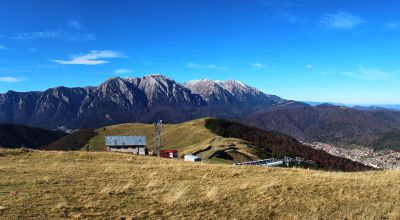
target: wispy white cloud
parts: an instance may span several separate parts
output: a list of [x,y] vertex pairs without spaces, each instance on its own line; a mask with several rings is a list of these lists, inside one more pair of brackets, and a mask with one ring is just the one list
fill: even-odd
[[386,22],[388,23],[384,23],[383,25],[386,29],[395,30],[399,30],[400,28],[400,22]]
[[250,64],[254,69],[261,69],[264,65],[261,63],[257,63],[259,62]]
[[305,67],[309,69],[313,69],[313,65],[311,64],[307,64]]
[[109,61],[105,59],[113,58],[117,58],[122,56],[123,55],[119,52],[110,50],[93,50],[86,54],[73,55],[70,60],[50,60],[52,61],[59,64],[72,65],[97,65],[104,64],[109,62]]
[[395,77],[400,74],[400,71],[386,71],[378,69],[370,68],[366,68],[362,66],[359,66],[357,70],[351,71],[342,71],[341,73],[347,76],[360,79],[371,81],[378,80],[389,80]]
[[188,68],[199,69],[220,69],[218,70],[226,69],[225,67],[216,65],[214,64],[206,64],[206,65],[194,63],[193,62],[189,62],[187,65]]
[[0,44],[0,50],[5,50],[6,48],[4,45]]
[[133,72],[129,69],[123,68],[119,69],[118,69],[114,71],[114,74],[128,74]]
[[27,81],[27,78],[21,77],[13,77],[8,76],[4,77],[0,77],[0,82],[10,83],[14,83],[18,82]]
[[327,29],[351,29],[366,23],[364,19],[349,12],[343,11],[337,11],[336,13],[323,15],[318,24]]
[[96,39],[96,35],[92,33],[88,33],[83,31],[85,28],[79,20],[70,20],[66,22],[67,30],[65,27],[63,28],[45,30],[30,32],[26,32],[18,33],[13,36],[9,36],[10,38],[18,40],[26,40],[49,39],[55,40],[76,41],[90,41]]
[[302,24],[304,23],[304,19],[301,17],[292,13],[282,10],[276,10],[276,13],[278,17],[282,20],[292,24]]
[[259,2],[268,8],[275,12],[276,16],[283,21],[293,24],[301,24],[305,23],[303,17],[297,15],[289,11],[294,8],[300,6],[299,1],[285,0],[258,0],[258,3]]
[[59,40],[72,41],[88,41],[95,40],[96,38],[95,34],[89,33],[83,33],[74,31],[74,32],[59,30],[43,30],[45,31],[32,32],[20,33],[13,37],[12,36],[13,39],[22,40],[27,40],[48,39]]
[[30,52],[34,53],[38,51],[36,48],[29,48],[29,52]]
[[69,20],[67,23],[68,27],[69,27],[77,31],[79,31],[83,29],[84,28],[82,24],[81,24],[79,20]]

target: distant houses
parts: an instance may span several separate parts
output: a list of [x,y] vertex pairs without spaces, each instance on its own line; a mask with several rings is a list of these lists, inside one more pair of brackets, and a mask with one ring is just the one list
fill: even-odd
[[105,143],[107,147],[107,151],[118,152],[133,153],[131,154],[147,155],[148,153],[146,136],[106,136],[105,139]]

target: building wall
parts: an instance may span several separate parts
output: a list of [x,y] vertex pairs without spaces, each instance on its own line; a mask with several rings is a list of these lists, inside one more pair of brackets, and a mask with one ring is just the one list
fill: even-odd
[[137,148],[138,150],[138,154],[142,155],[146,155],[146,148]]
[[107,147],[107,151],[114,152],[133,153],[132,154],[146,155],[146,147],[132,147],[124,148],[126,147],[117,148],[111,147]]

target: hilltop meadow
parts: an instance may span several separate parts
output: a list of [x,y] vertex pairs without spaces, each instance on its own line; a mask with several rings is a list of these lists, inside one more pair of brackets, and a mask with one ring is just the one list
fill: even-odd
[[185,162],[181,160],[174,160],[107,152],[85,152],[37,151],[16,149],[12,150],[0,150],[0,215],[0,219],[120,219],[171,218],[178,219],[254,219],[400,219],[400,171],[333,172],[310,170],[295,168],[271,168]]
[[[218,163],[225,163],[232,164],[237,161],[241,162],[275,157],[280,158],[284,156],[297,157],[302,157],[306,159],[315,161],[318,165],[319,169],[335,171],[362,171],[371,170],[372,168],[360,163],[344,158],[337,157],[320,150],[316,150],[308,146],[302,144],[292,137],[272,131],[265,131],[257,128],[244,125],[240,123],[221,119],[209,118],[203,118],[176,124],[165,124],[163,129],[161,147],[163,149],[177,149],[180,155],[189,154],[194,154],[200,156],[205,162]],[[73,150],[96,151],[105,151],[106,147],[105,142],[105,136],[126,135],[143,135],[147,137],[147,145],[152,151],[153,141],[153,125],[140,123],[126,123],[101,128],[94,130],[82,129],[73,134],[64,137],[52,143],[44,149],[49,150]]]

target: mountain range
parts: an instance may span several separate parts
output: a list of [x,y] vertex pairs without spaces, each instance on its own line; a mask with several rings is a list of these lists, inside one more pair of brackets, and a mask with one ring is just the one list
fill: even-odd
[[278,97],[265,94],[256,89],[239,82],[231,80],[224,82],[220,81],[216,82],[207,80],[193,81],[183,85],[162,75],[151,75],[138,78],[111,78],[97,87],[72,88],[60,87],[52,88],[42,92],[19,92],[9,91],[4,94],[0,94],[0,122],[25,124],[47,128],[53,128],[64,126],[71,128],[95,128],[111,124],[117,124],[127,122],[149,122],[161,119],[168,122],[180,122],[205,116],[237,118],[267,106],[277,105],[285,101]]
[[216,117],[240,121],[245,124],[252,125],[265,130],[272,130],[287,134],[304,141],[320,141],[345,147],[353,144],[381,148],[388,148],[400,150],[400,140],[396,134],[400,133],[400,112],[381,108],[369,108],[340,106],[329,104],[322,104],[314,106],[300,102],[286,100],[274,95],[266,94],[250,86],[235,80],[222,81],[202,80],[195,80],[182,84],[162,75],[149,75],[144,77],[132,78],[112,78],[95,87],[72,88],[62,87],[51,88],[45,91],[25,92],[10,91],[0,95],[0,123],[12,123],[30,125],[45,128],[97,128],[113,124],[132,122],[153,122],[161,119],[166,122],[176,123],[204,117]]
[[354,108],[364,110],[368,110],[383,109],[400,111],[400,105],[396,104],[382,104],[364,105],[353,105],[341,103],[328,102],[324,102],[306,101],[301,101],[301,102],[314,106],[316,106],[324,104],[329,104],[338,106],[342,106]]

